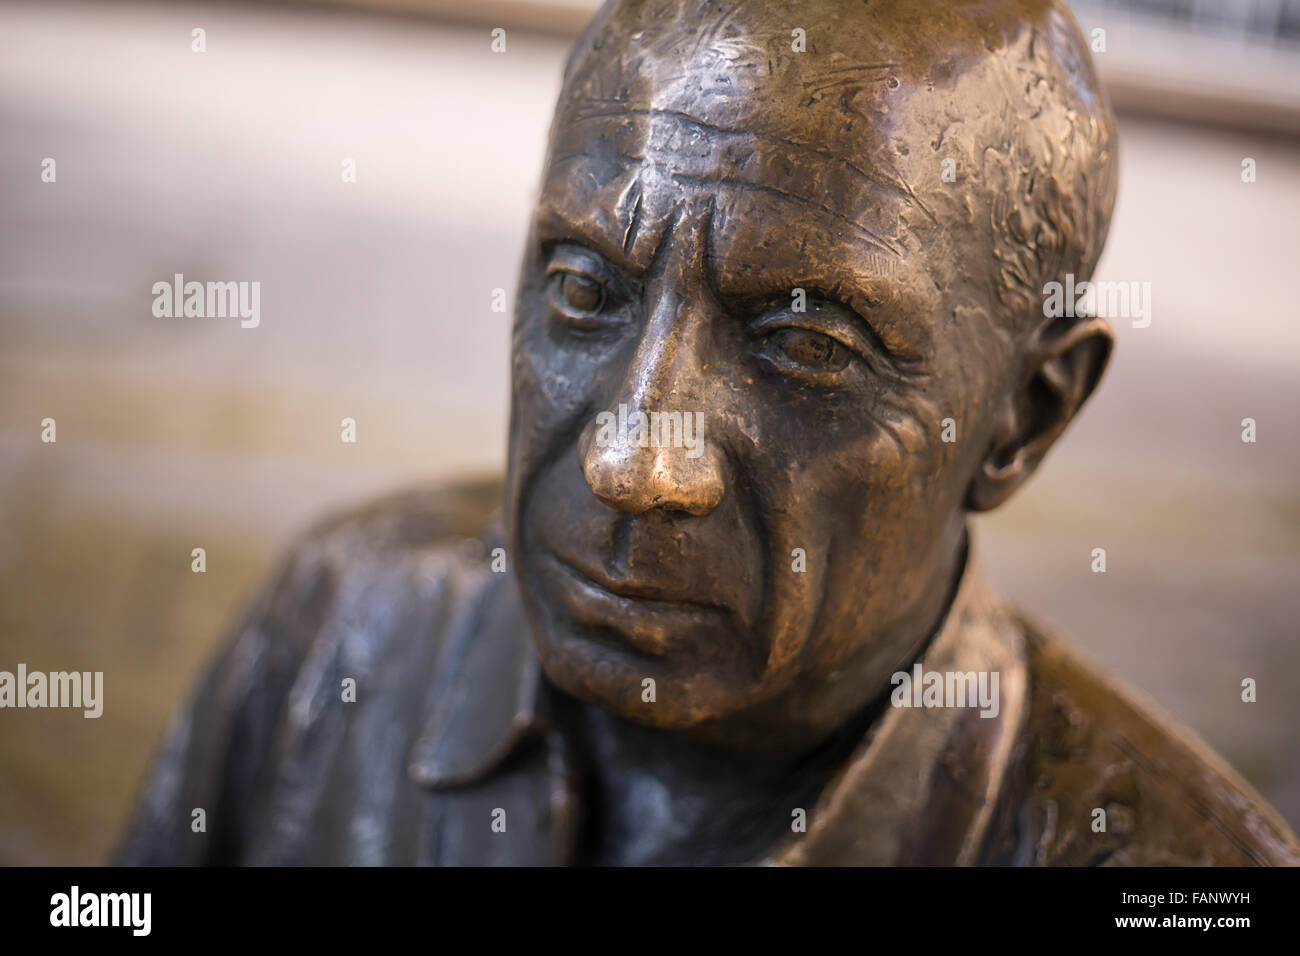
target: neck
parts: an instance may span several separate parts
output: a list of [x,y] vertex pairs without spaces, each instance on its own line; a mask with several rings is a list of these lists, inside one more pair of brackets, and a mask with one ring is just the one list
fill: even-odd
[[731,865],[759,858],[790,831],[793,809],[810,810],[820,791],[851,752],[865,728],[847,727],[815,750],[795,758],[724,750],[681,733],[637,725],[589,704],[573,702],[588,765],[590,814],[583,855],[592,863],[625,865],[690,863]]

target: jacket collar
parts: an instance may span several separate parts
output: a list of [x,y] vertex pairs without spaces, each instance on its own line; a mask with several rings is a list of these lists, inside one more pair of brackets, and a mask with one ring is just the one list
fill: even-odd
[[423,732],[411,751],[408,773],[415,782],[434,790],[472,785],[485,779],[521,746],[537,737],[547,726],[539,707],[543,696],[543,677],[512,575],[486,572],[469,585],[468,599],[459,601],[435,670]]

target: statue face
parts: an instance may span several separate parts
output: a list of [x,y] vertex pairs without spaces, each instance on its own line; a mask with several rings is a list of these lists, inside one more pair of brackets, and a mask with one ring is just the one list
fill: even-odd
[[514,394],[507,515],[515,565],[544,668],[559,687],[626,717],[664,727],[746,726],[757,743],[792,727],[828,729],[884,687],[944,613],[962,557],[966,493],[997,429],[996,413],[1022,374],[1024,359],[993,295],[993,240],[975,228],[984,198],[943,183],[935,144],[958,101],[972,125],[1002,108],[994,69],[973,65],[928,91],[906,62],[956,64],[962,51],[918,51],[869,22],[857,25],[860,60],[792,53],[789,18],[720,24],[645,15],[634,5],[595,32],[598,47],[573,63],[557,113],[533,231],[525,254],[513,347]]

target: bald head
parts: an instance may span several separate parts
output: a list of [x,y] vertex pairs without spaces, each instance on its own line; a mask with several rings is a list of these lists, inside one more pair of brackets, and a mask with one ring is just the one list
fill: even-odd
[[[572,51],[557,117],[552,161],[597,184],[634,162],[644,169],[636,186],[603,212],[619,219],[630,245],[638,241],[634,212],[655,177],[725,179],[767,190],[770,197],[828,212],[860,243],[857,253],[865,270],[880,270],[890,256],[928,254],[933,280],[941,286],[965,278],[985,283],[1004,308],[1003,317],[1022,327],[1039,319],[1042,284],[1072,272],[1080,280],[1092,273],[1104,242],[1116,193],[1114,121],[1098,85],[1084,40],[1064,3],[1047,0],[953,0],[858,2],[835,0],[717,3],[697,0],[607,2]],[[972,274],[968,261],[985,264]]]

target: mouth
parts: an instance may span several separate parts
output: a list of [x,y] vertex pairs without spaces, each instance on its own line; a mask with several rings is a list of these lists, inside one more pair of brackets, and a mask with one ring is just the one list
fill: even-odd
[[703,629],[715,632],[719,625],[726,625],[731,615],[728,609],[722,605],[678,597],[658,587],[638,582],[612,580],[599,572],[582,568],[549,554],[543,562],[543,575],[556,585],[564,608],[576,624],[585,625],[584,632],[595,643],[653,658],[663,658],[675,647],[692,643]]

